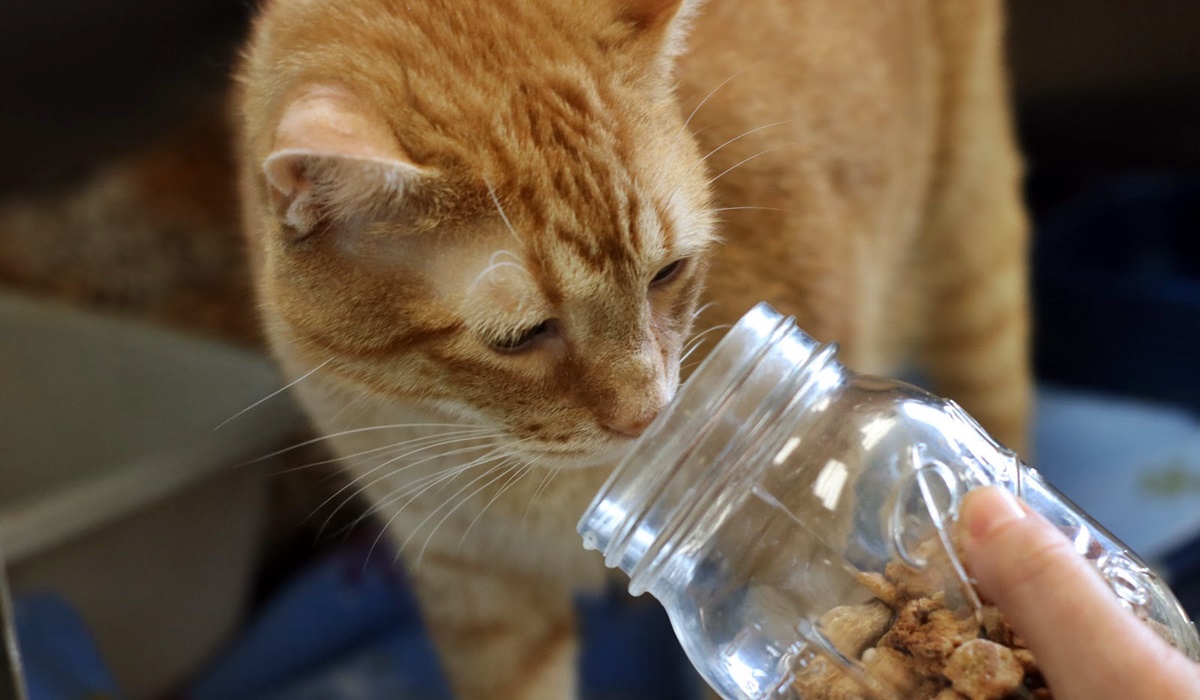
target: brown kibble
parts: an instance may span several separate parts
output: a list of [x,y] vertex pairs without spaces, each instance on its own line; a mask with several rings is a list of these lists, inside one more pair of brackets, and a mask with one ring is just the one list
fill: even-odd
[[869,700],[866,692],[859,684],[836,667],[829,665],[819,672],[802,674],[797,677],[793,686],[805,700]]
[[992,605],[985,605],[982,610],[982,625],[985,631],[985,637],[991,641],[1010,647],[1014,646],[1014,634],[1007,621],[996,607]]
[[880,640],[880,645],[902,650],[913,657],[913,662],[922,673],[937,674],[951,654],[963,643],[977,638],[979,628],[972,615],[960,618],[942,607],[938,598],[922,598],[911,601],[901,608],[892,627]]
[[870,674],[889,685],[896,691],[906,697],[911,696],[918,680],[916,672],[912,667],[911,660],[908,656],[892,648],[882,647],[869,649],[862,656],[863,665]]
[[1025,675],[1024,669],[1011,650],[1004,646],[985,639],[976,639],[963,644],[950,656],[943,673],[952,683],[953,689],[973,700],[998,700],[1017,691],[1022,685]]
[[1027,673],[1040,673],[1036,661],[1032,652],[1027,649],[1013,649],[1014,656],[1021,664]]
[[849,606],[840,606],[832,609],[820,618],[819,623],[822,632],[831,643],[844,655],[851,658],[858,658],[866,648],[874,645],[889,627],[893,616],[892,610],[881,601],[876,600],[864,604]]
[[857,575],[858,582],[873,594],[877,598],[893,609],[899,608],[902,603],[899,599],[896,587],[881,574],[876,572],[862,572]]
[[886,566],[885,573],[886,577],[895,584],[900,599],[905,600],[930,597],[945,590],[945,580],[936,566],[929,566],[918,571],[901,562],[891,562]]
[[978,639],[979,627],[972,613],[960,616],[946,609],[937,609],[929,613],[925,627],[925,635],[924,644],[917,645],[917,649],[927,649],[931,653],[946,657],[964,643]]
[[[877,597],[871,603],[842,606],[828,611],[819,621],[824,634],[847,658],[857,659],[868,678],[892,687],[900,697],[922,700],[1054,700],[1034,657],[997,608],[986,601],[979,612],[957,598],[958,578],[946,579],[942,573],[951,571],[940,541],[926,541],[910,552],[932,564],[921,571],[895,560],[885,567],[886,575],[869,571],[857,575],[857,582]],[[795,687],[806,700],[858,700],[869,694],[858,682],[832,664],[814,665],[796,678]]]

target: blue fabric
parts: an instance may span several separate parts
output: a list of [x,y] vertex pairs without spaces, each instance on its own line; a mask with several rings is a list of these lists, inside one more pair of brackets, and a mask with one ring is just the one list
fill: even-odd
[[14,616],[25,679],[30,700],[86,700],[117,699],[123,697],[100,655],[81,618],[65,600],[50,594],[31,594],[14,599]]
[[[369,556],[369,547],[353,542],[304,571],[283,590],[268,605],[222,660],[184,695],[189,700],[233,700],[268,697],[277,690],[289,687],[290,697],[309,697],[303,685],[308,678],[313,689],[336,682],[352,669],[369,669],[372,684],[396,683],[398,687],[422,688],[413,698],[438,698],[447,696],[439,675],[432,646],[424,636],[405,632],[419,628],[419,613],[414,601],[386,556]],[[364,658],[386,659],[390,663],[361,665]]]
[[[341,700],[448,700],[450,696],[434,649],[422,627],[419,610],[403,577],[379,551],[368,559],[368,547],[352,543],[306,569],[268,604],[243,636],[215,666],[182,695],[187,700],[311,700],[334,698]],[[618,592],[579,602],[584,649],[580,672],[585,700],[689,700],[698,696],[698,681],[683,655],[661,607],[651,599],[631,600]]]

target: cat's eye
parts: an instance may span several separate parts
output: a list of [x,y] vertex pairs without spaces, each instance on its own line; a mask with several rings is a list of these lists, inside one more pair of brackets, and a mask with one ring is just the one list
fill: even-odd
[[677,277],[684,265],[685,259],[678,259],[659,269],[650,282],[650,286],[660,286],[667,283]]
[[517,330],[510,334],[499,339],[491,341],[490,346],[494,351],[503,354],[515,354],[530,349],[538,339],[551,333],[552,323],[549,319],[529,328]]

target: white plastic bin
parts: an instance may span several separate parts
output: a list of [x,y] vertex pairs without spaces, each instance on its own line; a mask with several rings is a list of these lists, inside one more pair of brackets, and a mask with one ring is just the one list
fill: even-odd
[[235,349],[148,326],[29,301],[0,297],[0,540],[15,593],[46,589],[64,594],[79,609],[119,682],[134,700],[160,694],[205,663],[234,630],[244,605],[258,551],[270,465],[238,466],[273,450],[302,423],[292,403],[284,396],[274,397],[215,431],[221,422],[280,387],[270,361]]

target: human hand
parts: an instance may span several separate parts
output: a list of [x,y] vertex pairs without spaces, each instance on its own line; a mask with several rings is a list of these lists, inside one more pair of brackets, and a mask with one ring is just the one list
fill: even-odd
[[1050,523],[1001,488],[983,488],[966,495],[959,517],[965,560],[981,594],[997,605],[1032,652],[1056,700],[1127,700],[1135,698],[1166,700],[1200,699],[1200,668],[1124,608],[1096,569],[1076,553],[1068,539]]

